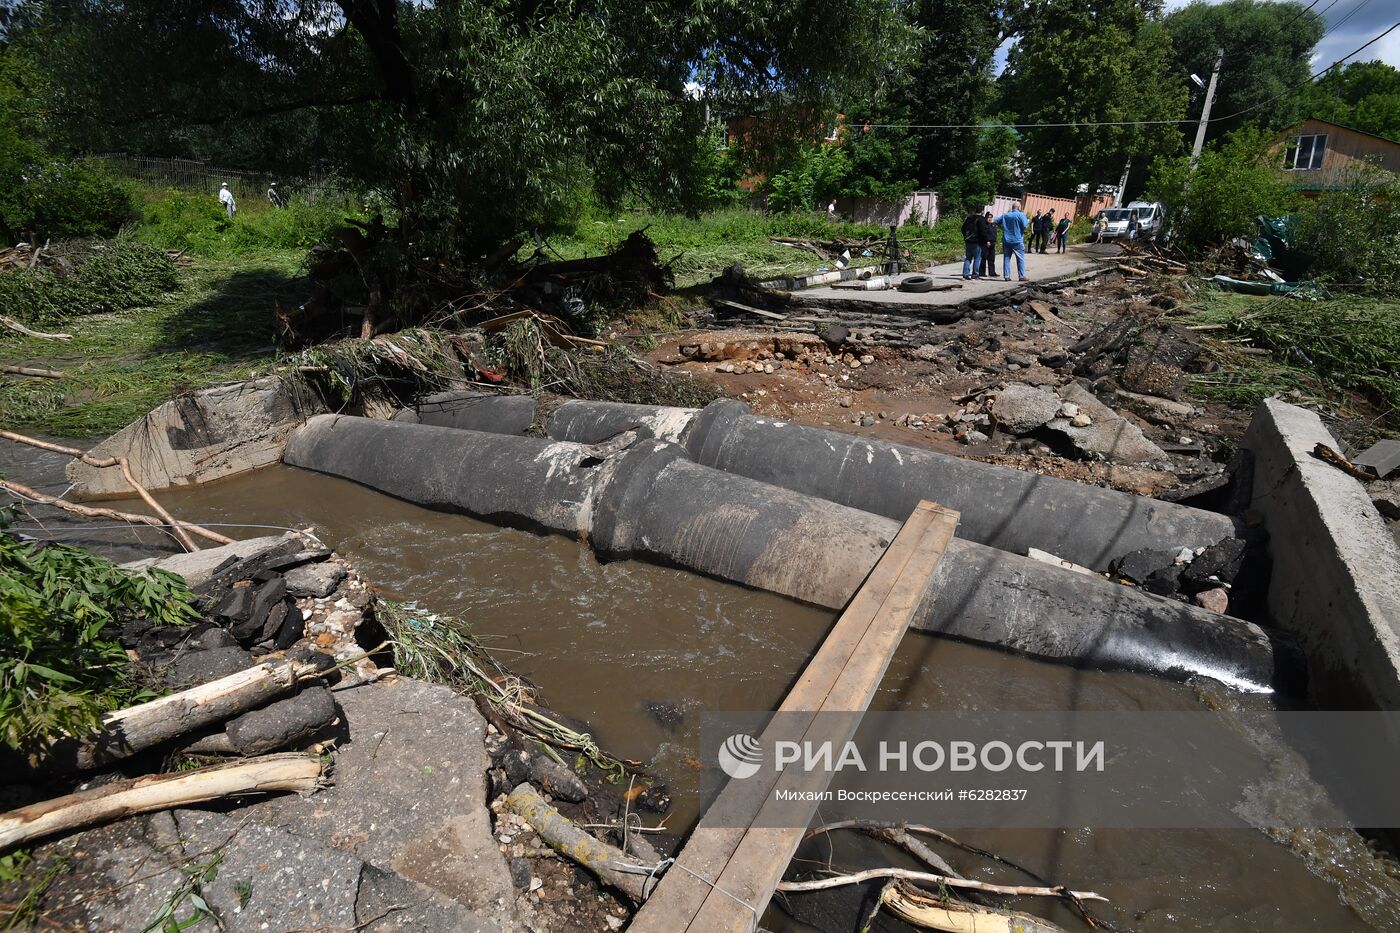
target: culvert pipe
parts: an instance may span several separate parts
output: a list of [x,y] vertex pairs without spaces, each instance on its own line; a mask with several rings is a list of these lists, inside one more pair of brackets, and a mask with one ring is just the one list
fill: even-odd
[[[326,415],[312,419],[289,442],[284,459],[290,464],[347,478],[403,499],[512,526],[586,537],[603,559],[637,558],[675,566],[834,609],[844,607],[899,529],[899,521],[694,463],[680,446],[650,439],[601,461],[585,446],[405,423]],[[964,540],[953,539],[916,616],[915,626],[925,631],[1081,666],[1147,672],[1178,679],[1203,674],[1245,689],[1266,689],[1274,680],[1274,657],[1268,637],[1255,625]]]
[[[547,434],[559,440],[591,444],[639,424],[659,438],[684,444],[695,462],[902,521],[922,498],[937,501],[962,513],[959,537],[1020,555],[1034,547],[1099,571],[1107,570],[1111,561],[1140,548],[1166,549],[1206,547],[1245,532],[1242,525],[1227,515],[890,442],[754,415],[741,401],[720,400],[701,410],[591,401],[569,401],[557,408],[546,421]],[[507,412],[520,402],[503,398],[473,408],[471,428],[512,433],[519,418]],[[501,420],[492,422],[488,412],[498,406]]]

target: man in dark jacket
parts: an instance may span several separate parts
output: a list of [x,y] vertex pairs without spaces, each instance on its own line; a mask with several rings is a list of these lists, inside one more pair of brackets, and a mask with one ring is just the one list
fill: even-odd
[[978,227],[979,234],[981,238],[982,254],[981,274],[986,277],[995,277],[996,236],[996,229],[992,222],[993,218],[993,211],[986,211],[981,217]]
[[983,243],[979,230],[980,212],[974,211],[968,214],[962,225],[962,233],[965,245],[965,258],[962,270],[962,278],[966,280],[980,278]]
[[1041,229],[1038,244],[1038,251],[1042,254],[1046,254],[1055,224],[1054,210],[1053,208],[1041,216]]

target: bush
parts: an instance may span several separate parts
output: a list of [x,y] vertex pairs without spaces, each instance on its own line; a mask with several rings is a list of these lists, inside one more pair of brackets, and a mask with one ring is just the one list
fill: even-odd
[[72,274],[60,275],[47,270],[0,272],[0,305],[8,314],[28,323],[45,324],[58,322],[73,316],[123,310],[152,303],[179,286],[178,268],[163,251],[150,245],[126,239],[72,245],[60,252],[76,265]]
[[112,235],[134,215],[133,193],[130,186],[109,174],[98,163],[87,160],[64,160],[51,158],[26,167],[22,177],[10,192],[0,198],[0,224],[10,237],[31,236],[40,242],[45,240]]
[[788,212],[808,210],[841,193],[851,170],[851,164],[842,147],[818,145],[803,152],[792,167],[776,174],[765,185],[769,209],[776,212]]
[[212,258],[226,258],[266,250],[305,250],[331,239],[336,229],[344,225],[347,212],[326,204],[294,200],[282,209],[240,210],[233,219],[229,219],[215,196],[171,189],[151,194],[140,209],[140,224],[134,233],[138,238],[161,248],[181,250]]
[[138,617],[163,625],[183,625],[196,618],[192,595],[181,579],[164,571],[129,572],[78,547],[26,544],[0,530],[0,744],[22,751],[39,748],[58,735],[80,733],[96,726],[102,713],[132,700],[139,690],[127,677],[127,657],[117,638],[119,624]]
[[1174,242],[1189,254],[1201,253],[1238,237],[1254,240],[1257,216],[1286,213],[1294,196],[1275,158],[1268,153],[1273,139],[1259,130],[1244,129],[1232,134],[1204,151],[1195,172],[1191,174],[1188,157],[1159,158],[1152,164],[1148,191],[1166,207],[1169,230]]
[[1393,293],[1400,288],[1400,178],[1370,167],[1354,173],[1342,187],[1321,192],[1315,199],[1304,201],[1298,213],[1293,247],[1314,258],[1312,271],[1319,278],[1335,281],[1358,282]]

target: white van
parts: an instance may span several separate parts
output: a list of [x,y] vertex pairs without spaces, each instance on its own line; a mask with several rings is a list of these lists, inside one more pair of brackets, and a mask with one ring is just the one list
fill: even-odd
[[1153,239],[1161,232],[1164,221],[1164,206],[1159,202],[1134,201],[1122,208],[1106,208],[1099,213],[1098,218],[1101,225],[1101,240],[1129,239],[1129,220],[1132,215],[1136,213],[1138,224],[1134,239]]

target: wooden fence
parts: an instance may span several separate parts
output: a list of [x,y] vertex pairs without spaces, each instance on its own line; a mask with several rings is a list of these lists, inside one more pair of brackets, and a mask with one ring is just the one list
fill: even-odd
[[221,184],[227,183],[239,205],[265,203],[266,192],[274,180],[285,197],[316,201],[353,201],[353,196],[349,190],[325,178],[283,178],[270,173],[219,167],[203,161],[174,158],[146,157],[117,153],[100,155],[93,157],[115,174],[139,180],[153,185],[216,195]]

